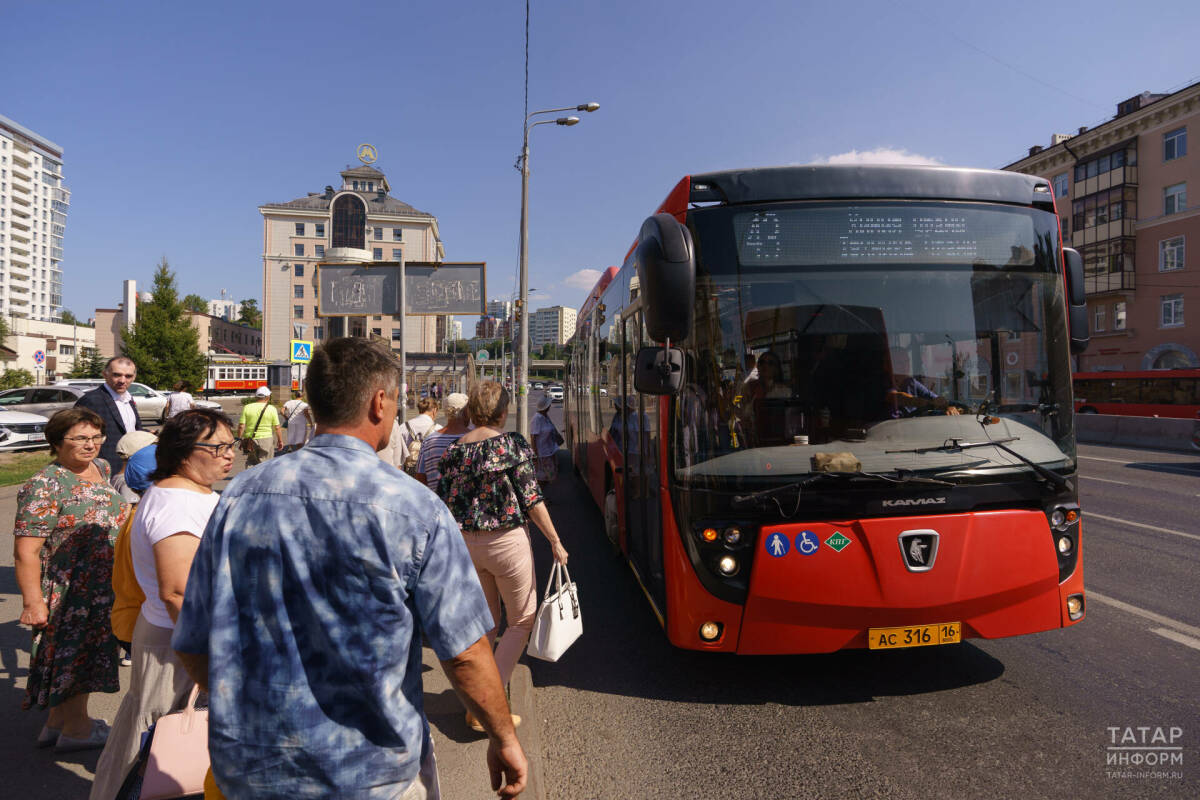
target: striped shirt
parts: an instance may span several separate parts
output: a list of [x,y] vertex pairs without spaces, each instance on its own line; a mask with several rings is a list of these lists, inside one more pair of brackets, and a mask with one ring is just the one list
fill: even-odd
[[436,492],[441,475],[438,465],[440,460],[445,451],[464,434],[454,434],[436,433],[428,436],[423,440],[419,458],[417,471],[425,475],[427,485]]

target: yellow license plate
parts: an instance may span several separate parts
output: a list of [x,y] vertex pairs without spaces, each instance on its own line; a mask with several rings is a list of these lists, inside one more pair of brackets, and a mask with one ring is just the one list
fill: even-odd
[[957,621],[939,624],[869,629],[869,649],[893,649],[956,643],[961,642],[961,625]]

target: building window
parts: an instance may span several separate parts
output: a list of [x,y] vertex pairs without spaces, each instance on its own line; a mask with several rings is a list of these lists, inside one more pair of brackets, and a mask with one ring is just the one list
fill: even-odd
[[383,252],[382,248],[373,248],[373,260],[381,261],[383,258]]
[[1186,209],[1187,205],[1186,198],[1186,183],[1179,183],[1164,188],[1164,215],[1168,215],[1181,212]]
[[393,329],[391,332],[391,337],[392,341],[397,342],[401,341],[401,337],[402,335],[400,329]]
[[304,264],[298,263],[294,265],[294,273],[296,277],[304,277]]
[[1160,317],[1161,327],[1179,327],[1184,325],[1184,300],[1182,294],[1173,294],[1161,297],[1160,306],[1161,312]]
[[398,248],[394,248],[392,251],[392,260],[400,261],[402,257],[402,249]]
[[315,254],[318,258],[323,258],[325,255],[325,246],[319,244],[314,246]]
[[304,298],[304,285],[294,285],[294,298],[300,299]]
[[374,227],[374,239],[377,241],[381,241],[383,238],[383,227]]
[[295,305],[293,308],[293,315],[295,319],[304,319],[304,307],[301,305]]
[[294,255],[299,256],[304,256],[304,246],[301,242],[294,245]]
[[382,338],[382,328],[372,328],[371,331],[373,336]]
[[1114,303],[1114,331],[1118,331],[1125,330],[1126,326],[1126,303],[1122,301]]
[[1167,161],[1182,157],[1186,154],[1187,139],[1186,138],[1186,128],[1180,128],[1175,130],[1165,133],[1163,138],[1164,146],[1164,161]]
[[365,247],[364,236],[366,217],[365,205],[361,199],[353,195],[343,195],[335,201],[333,211],[331,247],[336,248],[346,248],[361,249]]
[[393,241],[403,241],[402,236],[402,228],[392,228],[393,236]]
[[1160,272],[1184,269],[1185,241],[1185,236],[1177,236],[1160,242],[1159,267]]
[[305,223],[295,223],[295,235],[300,236],[305,236]]
[[353,189],[356,191],[360,190],[359,189],[359,181],[355,180],[354,182],[353,180]]
[[325,234],[325,227],[324,223],[315,223],[315,236],[319,238],[324,238]]
[[1069,241],[1071,230],[1071,218],[1067,216],[1063,216],[1060,220],[1062,233],[1062,237],[1064,241]]
[[1101,305],[1094,308],[1094,325],[1093,330],[1096,332],[1104,332],[1106,329],[1106,306]]
[[1053,177],[1052,180],[1055,198],[1065,198],[1068,192],[1068,174],[1064,172]]

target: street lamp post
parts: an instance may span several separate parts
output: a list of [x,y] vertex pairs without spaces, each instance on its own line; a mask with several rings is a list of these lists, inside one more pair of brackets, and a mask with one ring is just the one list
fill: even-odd
[[573,126],[580,121],[579,117],[570,116],[530,123],[535,116],[569,111],[595,112],[600,104],[592,102],[571,107],[557,108],[532,112],[525,119],[523,133],[523,143],[520,161],[522,185],[519,259],[520,321],[517,354],[517,372],[514,389],[517,395],[517,431],[528,439],[529,434],[528,403],[529,315],[528,304],[528,206],[529,168],[529,133],[532,127],[545,124],[554,124],[562,126]]

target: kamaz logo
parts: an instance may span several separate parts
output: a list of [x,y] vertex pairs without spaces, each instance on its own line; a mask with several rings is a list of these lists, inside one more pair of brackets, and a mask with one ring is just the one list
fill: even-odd
[[944,497],[937,497],[933,498],[913,498],[881,501],[883,508],[941,505],[946,504],[948,498]]

